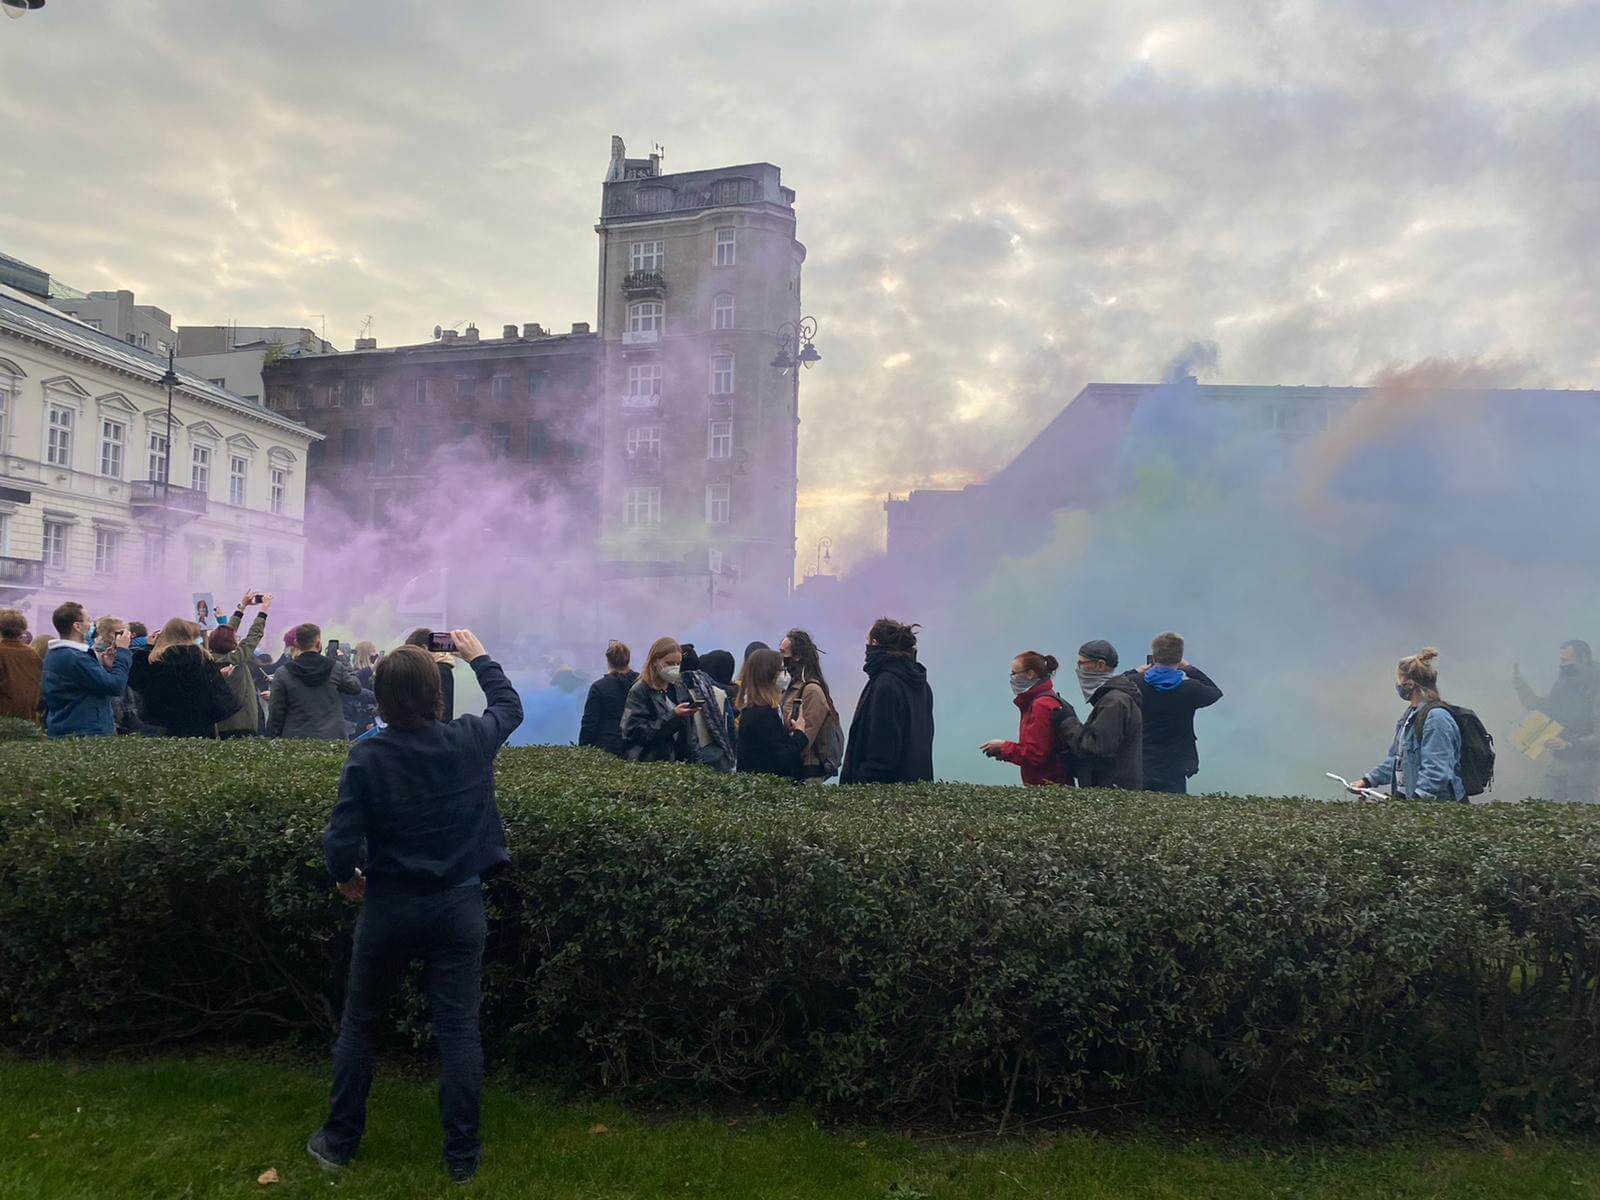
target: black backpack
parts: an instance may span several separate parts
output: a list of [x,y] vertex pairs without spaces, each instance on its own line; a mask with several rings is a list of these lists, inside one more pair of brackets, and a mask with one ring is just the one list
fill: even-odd
[[1439,701],[1422,704],[1412,724],[1412,735],[1420,748],[1423,730],[1427,717],[1433,709],[1442,708],[1454,718],[1459,729],[1461,741],[1461,754],[1458,769],[1468,797],[1482,794],[1492,786],[1495,763],[1494,740],[1478,716],[1472,710]]

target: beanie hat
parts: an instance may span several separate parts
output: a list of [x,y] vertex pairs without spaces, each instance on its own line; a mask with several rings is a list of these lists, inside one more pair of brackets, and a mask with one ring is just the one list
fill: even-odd
[[1110,668],[1115,669],[1119,661],[1117,652],[1112,644],[1103,639],[1096,639],[1085,643],[1079,649],[1078,653],[1081,658],[1104,661]]

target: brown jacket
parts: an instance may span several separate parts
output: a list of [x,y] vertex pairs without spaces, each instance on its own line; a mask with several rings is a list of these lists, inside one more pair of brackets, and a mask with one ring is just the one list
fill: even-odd
[[781,715],[787,718],[792,713],[795,700],[800,701],[802,719],[806,728],[806,745],[802,755],[802,768],[819,768],[820,764],[816,748],[816,742],[832,709],[831,705],[821,685],[813,681],[793,682],[782,698]]
[[15,639],[0,639],[0,716],[16,717],[37,722],[41,688],[42,662],[34,648]]

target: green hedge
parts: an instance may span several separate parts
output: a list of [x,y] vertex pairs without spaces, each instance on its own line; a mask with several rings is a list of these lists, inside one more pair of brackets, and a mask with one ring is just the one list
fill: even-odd
[[[1180,1106],[1286,1123],[1420,1113],[1569,1126],[1600,1125],[1600,810],[1549,805],[1364,807],[1291,800],[1181,798],[946,785],[812,790],[684,768],[632,766],[579,750],[519,749],[503,754],[498,778],[515,863],[492,883],[484,1029],[490,1058],[613,1089],[676,1088],[797,1098],[883,1110]],[[327,1036],[335,1021],[354,911],[330,895],[320,871],[320,837],[343,755],[337,746],[126,741],[0,746],[0,1042],[31,1052],[141,1046],[189,1037]],[[399,1034],[419,1034],[422,1008],[413,992],[394,1014]]]

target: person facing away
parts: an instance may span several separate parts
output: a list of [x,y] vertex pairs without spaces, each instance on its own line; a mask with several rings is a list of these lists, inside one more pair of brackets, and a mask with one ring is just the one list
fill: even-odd
[[[820,664],[821,651],[807,631],[796,628],[789,631],[780,642],[779,649],[789,681],[782,700],[782,713],[790,717],[799,712],[807,741],[802,757],[802,782],[819,785],[838,773],[841,763],[826,758],[830,730],[838,728],[840,720]],[[839,739],[835,736],[831,739],[836,745]]]
[[48,736],[112,736],[116,732],[112,701],[125,693],[132,663],[131,636],[125,627],[114,639],[107,656],[112,665],[106,666],[88,639],[89,627],[83,605],[69,601],[57,607],[51,619],[58,636],[51,640],[42,664],[41,693],[46,709],[45,725]]
[[746,666],[750,658],[756,651],[770,648],[764,642],[757,640],[747,644],[743,654],[739,661],[738,673],[734,681],[734,689],[732,700],[736,713],[743,708],[743,690]]
[[798,782],[802,777],[803,757],[807,744],[807,731],[803,715],[780,713],[787,680],[781,653],[770,650],[756,650],[745,664],[745,704],[738,723],[738,768],[741,773],[775,775]]
[[1022,783],[1026,786],[1070,785],[1072,781],[1066,761],[1057,745],[1056,719],[1064,704],[1054,690],[1053,678],[1060,665],[1056,657],[1029,650],[1017,655],[1011,662],[1009,683],[1014,702],[1021,714],[1017,741],[994,739],[979,747],[986,756],[1020,767]]
[[295,627],[295,643],[291,659],[273,675],[269,695],[267,735],[273,738],[344,740],[345,730],[341,696],[360,694],[360,683],[344,665],[323,655],[320,628],[313,624],[303,623]]
[[407,636],[404,644],[417,646],[430,653],[436,664],[440,675],[443,701],[443,716],[446,721],[454,718],[454,672],[455,658],[451,654],[431,651],[429,647],[429,643],[434,631],[427,628],[418,628],[411,631]]
[[1442,706],[1435,663],[1439,652],[1430,646],[1402,660],[1397,665],[1395,686],[1399,697],[1408,704],[1397,724],[1389,752],[1379,765],[1351,784],[1351,789],[1389,788],[1391,797],[1465,802],[1468,797],[1460,773],[1462,740],[1458,723],[1448,709]]
[[26,616],[17,608],[0,608],[0,717],[18,718],[37,724],[39,720],[42,671],[42,662],[32,648],[23,640],[28,631]]
[[1090,709],[1088,719],[1080,721],[1073,706],[1064,700],[1058,722],[1058,741],[1068,756],[1067,768],[1081,787],[1141,790],[1143,783],[1143,727],[1139,687],[1131,678],[1116,673],[1119,657],[1112,643],[1096,638],[1079,648],[1076,671],[1081,692]]
[[885,617],[875,622],[869,631],[863,668],[869,678],[855,709],[840,775],[840,784],[932,781],[933,775],[932,753],[934,733],[933,698],[924,667],[916,660],[918,627]]
[[370,729],[375,723],[375,701],[372,691],[372,683],[376,658],[376,645],[368,640],[361,640],[353,646],[349,668],[362,689],[356,696],[343,696],[343,706],[347,729],[351,737],[356,737]]
[[524,718],[518,693],[470,630],[454,630],[454,646],[478,679],[486,699],[485,713],[444,721],[438,665],[425,649],[405,645],[381,659],[374,672],[375,701],[383,726],[350,747],[324,837],[325,865],[342,896],[363,906],[355,930],[344,1007],[334,1054],[329,1116],[306,1144],[309,1154],[328,1170],[348,1165],[361,1143],[375,1064],[377,1032],[384,1007],[414,960],[421,959],[430,1016],[441,1059],[440,1109],[446,1167],[452,1179],[463,1182],[476,1172],[481,1147],[479,1131],[483,1062],[479,1017],[482,962],[486,931],[482,879],[510,862],[495,792],[495,755]]
[[619,757],[623,756],[625,748],[621,732],[621,722],[628,693],[639,677],[631,668],[631,649],[619,640],[611,640],[605,650],[607,673],[590,685],[580,725],[579,745],[595,747]]
[[1594,662],[1590,644],[1574,639],[1563,643],[1559,651],[1558,676],[1548,695],[1541,696],[1533,690],[1514,665],[1513,684],[1525,709],[1540,712],[1563,727],[1561,733],[1548,743],[1550,756],[1541,790],[1542,797],[1549,800],[1594,802],[1600,799],[1600,669]]
[[1168,632],[1157,635],[1151,643],[1151,662],[1128,673],[1139,689],[1143,727],[1143,786],[1146,791],[1186,794],[1188,779],[1197,773],[1199,764],[1193,714],[1221,700],[1222,692],[1206,674],[1185,660],[1185,641],[1177,633]]
[[254,654],[264,634],[272,598],[270,594],[262,594],[260,609],[243,638],[238,633],[245,614],[258,592],[246,592],[240,604],[226,624],[212,631],[207,638],[207,646],[212,660],[223,673],[239,706],[237,710],[217,723],[217,737],[225,739],[258,735],[262,711]]
[[692,749],[691,720],[696,710],[682,681],[682,650],[677,641],[669,637],[661,637],[652,644],[643,670],[628,692],[620,727],[626,757],[633,761],[689,761]]
[[726,720],[730,704],[728,696],[704,668],[702,660],[691,644],[682,644],[680,680],[696,707],[691,719],[694,760],[724,774],[735,771],[737,765],[736,726]]
[[220,666],[202,649],[204,631],[198,623],[184,618],[172,618],[162,627],[149,650],[135,653],[128,684],[142,699],[141,710],[147,733],[186,738],[215,738],[217,722],[240,712],[240,702],[231,687],[231,675],[249,672],[231,662]]

